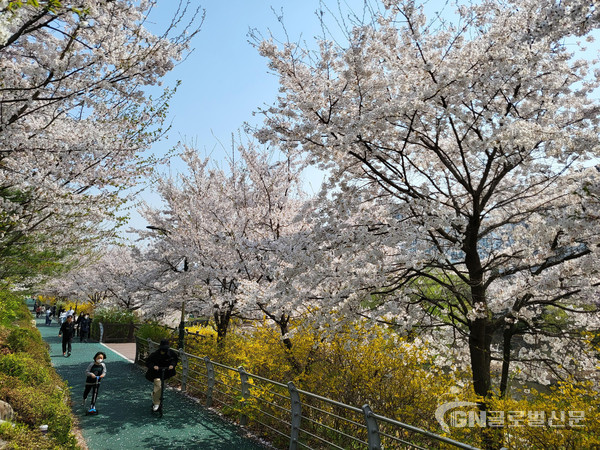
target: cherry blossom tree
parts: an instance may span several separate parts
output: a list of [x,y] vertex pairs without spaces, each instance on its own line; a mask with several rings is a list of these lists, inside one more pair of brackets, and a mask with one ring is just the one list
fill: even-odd
[[0,2],[0,196],[3,212],[10,217],[10,229],[0,237],[0,249],[18,245],[30,233],[55,245],[86,246],[92,238],[106,236],[121,219],[116,210],[126,199],[126,191],[148,173],[154,161],[144,153],[164,132],[162,125],[172,88],[153,98],[147,88],[160,84],[160,79],[185,55],[203,17],[189,7],[189,2],[181,1],[176,13],[162,35],[155,35],[145,26],[155,1],[134,2],[127,0],[82,1],[73,3],[50,0],[45,2]]
[[[294,220],[302,202],[300,175],[303,165],[295,158],[278,159],[276,153],[260,148],[251,142],[242,145],[228,157],[227,168],[221,168],[208,158],[202,159],[195,149],[186,147],[181,156],[188,170],[176,177],[158,178],[157,190],[164,204],[162,208],[145,207],[141,212],[150,225],[148,230],[137,230],[142,237],[153,239],[149,254],[154,254],[153,261],[166,268],[158,282],[168,299],[176,306],[185,300],[188,310],[213,317],[220,341],[225,337],[232,317],[257,318],[257,314],[265,315],[277,323],[283,335],[287,333],[292,311],[278,304],[265,303],[257,294],[260,285],[273,282],[279,248],[284,237],[299,232],[304,222]],[[158,306],[165,307],[166,301]]]
[[346,40],[325,36],[312,48],[270,38],[256,43],[280,81],[280,96],[273,106],[263,111],[266,120],[258,135],[262,141],[276,143],[291,155],[305,154],[331,175],[313,230],[312,255],[299,251],[289,265],[321,301],[324,321],[331,311],[370,317],[417,334],[438,348],[440,364],[464,364],[471,369],[475,393],[486,399],[496,389],[506,393],[509,375],[521,371],[531,380],[549,381],[549,376],[562,377],[593,369],[598,361],[588,345],[589,334],[600,330],[598,261],[599,243],[598,210],[600,105],[594,95],[600,73],[592,60],[574,58],[570,49],[585,45],[598,25],[599,11],[592,1],[484,1],[458,6],[452,22],[437,18],[429,23],[420,5],[410,0],[384,0],[368,21],[347,20]]
[[156,270],[165,270],[157,266],[153,266],[149,257],[141,250],[135,247],[113,245],[104,247],[80,260],[77,266],[60,277],[56,277],[44,286],[41,292],[46,295],[85,301],[94,305],[109,308],[117,308],[128,311],[137,311],[154,296],[160,294],[155,290],[154,281],[161,275]]
[[87,254],[85,258],[81,257],[78,259],[77,264],[68,271],[59,276],[55,276],[40,287],[38,291],[42,296],[68,299],[75,301],[87,302],[96,305],[100,304],[106,297],[107,293],[102,290],[98,290],[97,275],[97,263],[102,256],[99,254]]

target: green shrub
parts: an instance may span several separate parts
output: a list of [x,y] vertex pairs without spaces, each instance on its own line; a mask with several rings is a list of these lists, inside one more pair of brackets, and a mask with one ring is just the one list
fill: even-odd
[[34,352],[40,345],[43,346],[43,342],[40,333],[34,330],[22,328],[16,328],[11,331],[7,338],[7,343],[10,349],[14,352],[26,352],[30,353]]
[[112,307],[114,308],[109,308],[97,309],[94,314],[93,318],[94,322],[111,323],[121,323],[125,324],[132,323],[138,323],[139,320],[135,314],[131,311]]
[[24,308],[27,312],[26,317],[31,321],[31,315],[27,307],[23,302],[21,296],[10,291],[0,290],[0,323],[4,325],[12,324],[16,320],[24,319],[23,312]]
[[[4,441],[2,449],[78,449],[75,437],[71,432],[73,421],[73,415],[68,405],[69,395],[68,387],[50,366],[50,357],[48,351],[48,345],[44,343],[39,332],[32,324],[30,308],[22,301],[22,297],[10,292],[0,291],[0,398],[11,405],[15,413],[14,424],[0,425],[0,440]],[[40,425],[48,425],[48,434],[44,437],[39,430]]]
[[0,331],[0,342],[4,342],[11,352],[15,352],[26,353],[35,359],[44,366],[50,365],[50,359],[48,351],[48,346],[43,340],[38,330],[24,327],[20,327],[18,328],[13,328],[12,330],[6,329]]
[[9,450],[16,449],[49,450],[56,448],[56,443],[50,440],[43,438],[42,433],[37,429],[32,429],[22,424],[17,424],[5,423],[0,425],[0,439],[9,442],[1,448]]
[[36,362],[35,359],[28,354],[24,353],[18,353],[14,354],[9,354],[0,356],[0,372],[19,379],[29,384],[39,385],[50,381],[50,377],[48,368]]
[[72,448],[74,438],[71,433],[73,421],[70,409],[67,405],[68,390],[65,384],[57,380],[50,381],[43,387],[30,385],[19,378],[4,375],[0,377],[0,397],[12,405],[16,415],[16,421],[35,429],[44,424],[48,425],[48,436],[60,444],[62,448]]
[[137,331],[136,336],[142,339],[146,339],[150,338],[152,341],[159,342],[164,338],[170,338],[172,335],[172,331],[157,323],[146,323],[141,325]]

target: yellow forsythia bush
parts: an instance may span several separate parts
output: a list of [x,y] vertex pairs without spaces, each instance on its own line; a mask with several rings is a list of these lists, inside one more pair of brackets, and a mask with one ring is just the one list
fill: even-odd
[[595,382],[587,380],[582,382],[572,381],[560,382],[553,386],[546,392],[539,392],[533,389],[515,394],[516,398],[496,399],[491,401],[490,410],[504,412],[504,447],[512,449],[531,448],[558,449],[588,449],[600,447],[600,394]]
[[[208,356],[213,360],[232,367],[243,367],[249,373],[283,383],[292,381],[297,388],[359,408],[367,403],[375,413],[403,422],[437,432],[441,430],[435,418],[435,411],[451,386],[456,386],[455,373],[445,373],[433,364],[433,359],[421,342],[411,342],[384,328],[367,329],[358,324],[325,336],[315,332],[312,326],[298,326],[291,335],[292,349],[287,349],[283,342],[279,330],[265,322],[230,335],[218,346],[210,327],[204,327],[203,338],[186,341],[186,351],[201,356]],[[262,387],[254,386],[253,393],[263,399],[270,399],[271,395]]]
[[[481,446],[484,432],[493,434],[508,449],[530,448],[569,449],[592,448],[600,445],[600,395],[592,382],[582,383],[568,382],[560,383],[545,392],[530,391],[515,393],[512,398],[488,400],[489,422],[500,426],[483,430],[478,426],[451,426],[445,432],[434,415],[440,405],[455,401],[474,402],[478,400],[472,390],[470,373],[450,372],[437,367],[425,343],[404,338],[383,327],[367,328],[358,323],[328,334],[318,333],[307,323],[299,324],[290,335],[292,349],[286,347],[277,328],[264,322],[250,326],[239,327],[218,345],[215,332],[209,326],[193,329],[199,336],[186,342],[187,352],[236,368],[241,366],[249,373],[283,383],[292,381],[297,388],[359,408],[366,403],[376,413],[475,446]],[[230,405],[225,413],[248,415],[251,424],[255,407],[265,409],[264,403],[258,406],[259,401],[277,403],[278,394],[272,387],[251,382],[253,399],[245,401],[237,394],[238,402]],[[224,376],[220,380],[223,385],[231,384],[229,394],[235,397],[239,382],[235,376],[230,379]],[[399,437],[414,441],[416,435],[408,433]],[[517,413],[524,415],[524,421],[514,422]],[[331,427],[339,429],[340,423],[330,423]],[[431,443],[424,441],[420,444],[428,448]],[[338,442],[345,449],[350,444]],[[468,413],[480,415],[478,410]],[[501,413],[502,423],[498,421]]]

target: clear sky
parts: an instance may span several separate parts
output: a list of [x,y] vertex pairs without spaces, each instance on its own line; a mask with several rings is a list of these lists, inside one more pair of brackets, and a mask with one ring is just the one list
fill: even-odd
[[[193,52],[162,80],[165,86],[172,86],[178,79],[182,82],[170,104],[168,119],[171,125],[168,137],[155,144],[152,149],[153,154],[163,155],[180,141],[193,144],[202,152],[218,161],[231,147],[232,133],[237,133],[245,122],[260,124],[260,118],[252,114],[259,108],[273,103],[276,98],[278,87],[277,77],[269,72],[266,59],[260,56],[257,51],[249,42],[249,29],[256,29],[266,37],[271,32],[277,38],[284,39],[286,31],[291,41],[303,40],[311,44],[317,35],[322,34],[317,12],[320,0],[190,0],[194,10],[198,5],[207,12],[201,30],[192,41]],[[158,7],[153,11],[148,29],[156,33],[163,31],[176,10],[179,0],[158,0]],[[358,12],[362,11],[363,0],[342,0],[341,4],[344,9],[348,6]],[[158,197],[147,189],[139,197],[152,204],[158,203]],[[141,222],[139,216],[132,212],[131,227],[144,228],[146,224]],[[320,177],[314,173],[308,190],[316,191],[320,183]],[[324,0],[324,4],[337,13],[338,0]],[[277,18],[282,15],[285,31]]]
[[[268,72],[267,62],[249,42],[248,31],[253,27],[267,36],[270,29],[279,39],[285,36],[283,28],[278,22],[276,14],[283,14],[283,18],[290,40],[295,41],[301,36],[308,42],[312,42],[321,29],[315,12],[319,5],[319,0],[192,0],[192,4],[201,6],[206,12],[206,18],[200,32],[192,42],[194,49],[191,55],[166,77],[166,83],[172,85],[175,80],[181,80],[181,85],[171,103],[170,116],[172,123],[169,139],[155,145],[155,152],[162,153],[179,140],[196,143],[199,149],[205,150],[216,158],[222,150],[220,145],[230,148],[231,134],[235,132],[246,122],[257,123],[259,119],[251,114],[260,107],[272,103],[276,97],[278,86],[276,77]],[[178,0],[159,0],[157,28],[161,26],[164,19],[173,14]],[[345,0],[346,3],[361,10],[362,0]],[[325,0],[333,8],[337,8],[337,0]]]

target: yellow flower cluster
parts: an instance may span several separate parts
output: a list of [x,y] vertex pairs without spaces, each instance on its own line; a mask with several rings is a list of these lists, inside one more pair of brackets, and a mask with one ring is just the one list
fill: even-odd
[[[544,392],[528,389],[517,393],[511,398],[488,400],[488,426],[452,426],[445,432],[436,418],[436,410],[440,405],[456,401],[475,402],[469,374],[445,370],[435,365],[434,358],[422,342],[399,336],[390,329],[366,326],[357,323],[326,334],[307,323],[298,323],[289,337],[292,343],[291,349],[286,346],[278,329],[264,322],[259,324],[238,324],[223,342],[217,343],[216,333],[210,326],[187,329],[197,335],[186,338],[186,351],[231,367],[243,367],[246,372],[286,384],[290,380],[299,389],[357,407],[368,404],[375,413],[474,445],[481,446],[486,433],[495,435],[508,448],[589,448],[600,443],[600,395],[588,383],[564,382]],[[254,419],[271,424],[256,411],[272,404],[270,413],[276,416],[279,410],[290,407],[278,400],[288,395],[284,388],[280,392],[272,386],[250,379],[251,397],[244,400],[239,387],[239,378],[233,374],[217,373],[217,385],[231,400],[222,408],[225,413],[247,416],[251,426]],[[415,437],[407,435],[398,437],[410,439]]]

